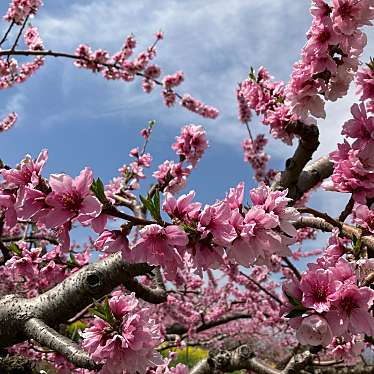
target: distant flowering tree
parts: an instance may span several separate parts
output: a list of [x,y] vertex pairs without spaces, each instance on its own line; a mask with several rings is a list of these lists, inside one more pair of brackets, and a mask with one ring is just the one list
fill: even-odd
[[[300,60],[295,62],[289,83],[275,81],[264,67],[250,70],[249,77],[239,84],[236,93],[240,121],[247,127],[249,138],[243,141],[244,160],[252,167],[258,186],[247,192],[243,181],[211,204],[203,205],[195,199],[195,191],[179,194],[208,147],[207,133],[201,125],[185,125],[171,146],[176,159],[164,161],[153,170],[153,183],[143,196],[139,191],[152,164],[152,155],[148,151],[155,122],[151,121],[140,133],[144,145],[129,150],[130,162],[119,167],[119,174],[105,184],[86,166],[75,179],[65,174],[42,175],[49,151],[43,149],[36,159],[28,155],[13,168],[0,159],[0,373],[44,373],[52,368],[59,373],[156,374],[196,374],[245,370],[249,373],[272,374],[350,372],[371,374],[374,370],[364,357],[373,353],[374,329],[374,59],[363,65],[359,59],[367,40],[362,28],[374,20],[374,0],[312,0],[311,11],[313,19]],[[186,94],[176,92],[185,78],[183,72],[162,76],[162,69],[153,63],[162,32],[157,32],[152,46],[137,54],[135,36],[128,36],[118,51],[112,55],[103,49],[94,50],[82,44],[72,53],[53,51],[45,47],[37,29],[28,23],[43,4],[41,0],[13,0],[4,18],[8,27],[0,43],[10,42],[10,49],[0,49],[0,88],[5,89],[27,80],[43,66],[45,58],[53,56],[72,60],[77,67],[101,74],[105,79],[129,82],[140,78],[144,92],[149,93],[158,86],[166,106],[179,105],[205,118],[216,119],[219,111]],[[325,103],[344,97],[354,80],[359,103],[351,105],[352,118],[342,125],[343,142],[329,155],[309,163],[319,144],[319,132],[316,118],[325,118]],[[287,162],[283,171],[268,169],[269,156],[265,150],[268,140],[265,134],[253,135],[250,122],[254,110],[273,137],[288,144],[299,142],[294,154]],[[307,206],[309,197],[318,188],[350,194],[349,201],[337,218]],[[175,361],[179,352],[190,346],[201,346],[210,353],[192,368]],[[316,239],[317,231],[330,232],[330,239],[324,249],[304,250],[304,240]],[[79,225],[91,228],[94,234],[86,242],[77,244],[70,241],[70,232]],[[0,123],[0,132],[10,130],[17,121],[17,113],[9,113]],[[313,256],[301,274],[295,261]]]

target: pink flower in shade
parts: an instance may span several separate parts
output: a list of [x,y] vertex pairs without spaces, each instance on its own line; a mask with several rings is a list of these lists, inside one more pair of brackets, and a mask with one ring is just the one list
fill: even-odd
[[39,273],[38,264],[43,260],[40,258],[41,248],[34,248],[30,250],[23,248],[22,251],[22,256],[14,256],[6,262],[5,266],[12,270],[13,274],[22,277],[26,277],[27,279],[31,279]]
[[13,113],[9,113],[1,122],[0,120],[0,133],[2,132],[7,131],[14,126],[17,120],[17,115],[15,112],[11,112]]
[[192,124],[191,124],[185,126],[182,128],[180,136],[176,137],[176,143],[172,144],[172,149],[175,150],[176,154],[184,158],[189,162],[195,167],[197,163],[202,156],[204,152],[208,147],[208,142],[206,139],[206,131],[202,128],[204,127]]
[[155,324],[154,320],[150,319],[148,309],[140,309],[134,293],[130,295],[124,296],[114,296],[109,301],[110,310],[113,317],[113,323],[109,323],[99,318],[95,317],[92,326],[84,330],[81,335],[83,339],[82,346],[91,356],[96,362],[105,364],[99,374],[125,374],[145,373],[147,368],[163,364],[161,356],[155,351],[155,347],[161,342],[159,331],[159,326]]
[[98,199],[90,194],[90,189],[93,179],[91,169],[87,168],[81,171],[79,176],[74,179],[67,175],[63,174],[51,174],[49,181],[52,191],[45,199],[46,204],[50,206],[51,210],[45,218],[47,227],[57,227],[69,222],[75,218],[85,225],[89,224],[94,218],[98,217],[101,212],[102,206]]
[[[330,17],[324,17],[319,19],[315,19],[313,23],[311,28],[307,34],[308,40],[304,48],[304,53],[309,54],[315,56],[327,54],[329,46],[339,44],[340,38],[337,34],[333,29],[333,25]],[[316,74],[320,71],[315,71]]]
[[1,173],[4,179],[7,183],[12,184],[19,187],[24,186],[31,184],[35,186],[39,183],[40,179],[41,172],[48,158],[48,150],[44,148],[40,153],[37,159],[34,161],[30,155],[26,155],[25,159],[20,162],[15,169],[2,169]]
[[374,11],[371,0],[363,0],[359,1],[355,0],[332,0],[332,17],[334,24],[334,28],[341,33],[347,35],[351,35],[355,32],[357,28],[366,25],[373,25],[370,21],[373,17],[374,13],[372,12]]
[[0,213],[1,213],[5,214],[5,222],[9,228],[11,228],[16,225],[17,221],[17,216],[16,211],[14,206],[16,201],[14,195],[5,191],[0,189]]
[[104,230],[95,242],[94,244],[97,249],[109,254],[114,253],[121,251],[124,257],[129,254],[129,245],[127,237],[117,230],[110,231],[108,230]]
[[319,345],[327,346],[331,342],[333,337],[332,332],[328,323],[323,317],[319,315],[313,314],[302,319],[300,326],[296,332],[296,337],[301,344],[306,345],[318,346]]
[[191,256],[197,272],[202,278],[203,275],[202,270],[215,269],[219,268],[223,263],[224,250],[223,247],[215,245],[211,243],[205,243],[201,241],[191,245],[187,249]]
[[331,350],[331,352],[336,360],[343,360],[346,362],[355,361],[365,347],[365,344],[362,337],[358,335],[354,335],[348,342],[344,337],[335,337],[327,348]]
[[351,334],[364,333],[370,336],[374,336],[374,318],[368,310],[372,306],[374,298],[374,291],[367,287],[358,287],[354,284],[347,284],[339,288],[334,294],[329,296],[331,304],[330,311],[327,312],[326,317],[335,336],[343,335],[347,332]]
[[374,273],[374,258],[365,258],[358,260],[356,263],[357,266],[356,271],[357,277],[359,281],[360,285],[364,281],[369,274]]
[[165,193],[165,199],[163,205],[163,209],[171,218],[180,220],[183,222],[189,222],[193,219],[197,219],[201,208],[201,203],[197,202],[191,203],[195,196],[195,192],[191,190],[188,194],[182,195],[177,199],[170,193]]
[[353,118],[345,122],[343,126],[342,135],[352,138],[357,139],[352,145],[352,147],[358,149],[366,146],[370,142],[374,141],[374,117],[367,117],[367,115],[364,103],[358,104],[352,104],[351,111]]
[[355,204],[353,211],[353,222],[354,222],[367,229],[372,233],[374,233],[374,204],[371,205],[371,210],[367,205],[361,204]]
[[302,276],[300,283],[300,288],[303,293],[303,297],[302,302],[305,308],[313,308],[319,313],[320,313],[330,310],[330,296],[337,290],[337,286],[341,284],[336,282],[331,271],[322,269],[315,270],[310,270],[305,272]]
[[130,252],[124,254],[124,260],[131,262],[146,262],[152,265],[161,265],[167,273],[168,278],[174,279],[176,274],[177,268],[182,266],[183,261],[180,252],[183,252],[188,242],[188,238],[186,233],[182,229],[175,225],[171,225],[164,228],[156,224],[151,224],[140,230],[140,238]]
[[227,202],[221,201],[211,206],[207,204],[199,216],[199,221],[197,229],[201,234],[201,238],[206,238],[211,233],[214,243],[220,245],[226,245],[233,241],[236,237],[236,233],[234,228],[229,222],[231,215],[231,211],[230,206]]
[[284,302],[280,310],[280,315],[284,315],[287,314],[292,311],[295,307],[296,306],[291,303],[292,300],[292,302],[296,301],[301,304],[302,302],[302,296],[303,296],[302,292],[300,288],[300,283],[298,279],[292,278],[284,282],[283,281],[282,288],[283,294],[281,299],[285,301]]
[[363,67],[357,72],[356,77],[356,94],[360,96],[360,100],[364,101],[368,99],[373,101],[374,97],[374,72],[372,68],[368,67]]

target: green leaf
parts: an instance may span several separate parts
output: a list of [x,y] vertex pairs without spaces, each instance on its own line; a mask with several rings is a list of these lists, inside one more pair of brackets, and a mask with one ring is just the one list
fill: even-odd
[[254,69],[251,65],[250,70],[249,75],[248,75],[250,80],[255,81],[257,80],[256,74]]
[[106,297],[102,305],[98,301],[94,300],[93,299],[94,308],[89,308],[89,312],[94,315],[102,319],[110,324],[114,323],[114,317],[110,309],[108,298]]
[[286,315],[284,316],[287,318],[291,318],[300,317],[305,313],[307,309],[304,308],[300,309],[302,308],[298,309],[300,308],[296,308],[294,309]]
[[15,243],[11,243],[8,247],[8,250],[12,252],[18,256],[22,256],[22,251],[20,247]]
[[79,267],[79,265],[77,261],[76,260],[75,256],[74,256],[71,252],[67,261],[67,264],[68,268],[73,269],[71,268]]
[[91,185],[91,190],[99,200],[99,201],[103,203],[107,203],[108,201],[105,194],[105,189],[103,183],[100,178],[97,178],[96,182],[95,180],[94,180]]
[[285,295],[291,304],[296,307],[302,306],[301,302],[298,300],[294,298],[286,292],[284,292]]
[[78,320],[68,325],[66,329],[68,335],[73,341],[77,341],[79,340],[79,336],[78,331],[81,330],[81,331],[89,326],[80,320]]
[[367,64],[366,64],[374,73],[374,61],[373,57],[370,57],[370,62]]
[[154,120],[150,120],[148,123],[149,128],[152,129],[156,123],[156,121]]

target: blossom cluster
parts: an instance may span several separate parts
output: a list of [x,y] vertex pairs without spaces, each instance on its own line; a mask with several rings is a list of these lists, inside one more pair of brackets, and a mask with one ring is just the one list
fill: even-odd
[[273,81],[273,77],[270,76],[268,72],[264,67],[260,67],[256,76],[254,71],[252,70],[249,78],[241,83],[237,91],[237,98],[239,106],[239,118],[242,123],[248,123],[251,117],[251,110],[255,111],[257,115],[261,115],[263,124],[269,126],[271,135],[275,138],[283,141],[287,144],[292,144],[293,135],[287,131],[287,123],[298,120],[298,116],[293,113],[288,105],[285,104],[285,84],[281,81]]
[[[307,270],[302,273],[300,281],[293,279],[282,285],[286,303],[282,312],[290,319],[289,324],[296,329],[296,336],[300,343],[305,344],[326,346],[335,344],[335,349],[337,342],[350,342],[360,335],[366,334],[370,336],[374,335],[374,319],[369,310],[374,300],[374,291],[368,287],[362,285],[362,273],[356,271],[354,262],[349,262],[342,257],[347,250],[344,240],[338,237],[339,233],[335,231],[323,256],[318,259],[316,263],[310,263]],[[371,260],[362,260],[365,263]]]
[[48,182],[40,176],[48,157],[48,150],[43,150],[35,161],[28,154],[15,169],[2,169],[1,173],[5,183],[0,189],[0,208],[5,217],[5,224],[10,228],[16,225],[17,219],[30,220],[49,229],[55,229],[62,244],[62,249],[67,252],[70,247],[69,233],[73,221],[78,221],[83,225],[87,226],[100,216],[102,205],[90,190],[93,181],[92,170],[88,168],[83,169],[78,177],[74,179],[66,174],[54,174],[50,175]]
[[34,15],[43,4],[41,0],[12,0],[5,16],[3,18],[9,22],[13,22],[18,25],[21,25],[25,20],[28,16]]
[[[325,0],[313,0],[311,11],[313,19],[312,25],[307,34],[307,42],[302,51],[301,60],[294,64],[290,80],[286,85],[282,81],[274,82],[266,70],[261,66],[256,77],[253,68],[248,79],[242,82],[237,89],[237,95],[239,118],[242,123],[248,123],[251,118],[251,110],[255,111],[257,115],[262,115],[262,122],[270,127],[270,132],[273,137],[280,139],[286,143],[291,145],[293,136],[287,129],[287,124],[297,120],[301,120],[306,123],[314,121],[310,116],[325,118],[324,100],[334,101],[346,94],[350,84],[359,66],[359,58],[366,43],[366,34],[359,29],[366,25],[371,25],[371,21],[374,17],[374,4],[369,0],[356,1],[352,0],[333,0],[330,6]],[[361,82],[367,81],[367,76],[370,71],[366,70],[365,74],[357,75]],[[365,91],[370,88],[366,84]]]
[[[167,191],[175,193],[184,187],[187,181],[187,178],[208,147],[208,142],[206,138],[206,132],[202,126],[191,124],[183,127],[179,136],[176,137],[176,143],[172,144],[172,148],[180,158],[178,163],[168,160],[164,161],[153,174],[161,187],[161,190]],[[191,164],[184,167],[184,162]]]
[[244,184],[240,183],[237,187],[230,190],[225,199],[218,201],[214,204],[203,207],[200,203],[193,201],[195,195],[193,191],[176,199],[171,193],[166,193],[163,209],[172,220],[173,224],[164,226],[157,223],[149,225],[140,230],[140,238],[131,249],[127,246],[123,248],[124,260],[132,262],[140,262],[145,261],[153,265],[161,265],[164,269],[168,278],[175,279],[177,269],[182,267],[186,259],[193,262],[195,267],[200,273],[202,269],[217,268],[222,265],[225,255],[236,263],[246,266],[253,264],[269,264],[271,255],[276,254],[286,256],[291,254],[288,247],[296,233],[293,223],[299,216],[297,210],[287,206],[290,200],[286,196],[288,191],[274,192],[263,184],[250,192],[253,205],[250,209],[246,210],[243,205],[244,191]]
[[82,332],[82,346],[91,356],[96,362],[104,364],[100,372],[102,374],[126,374],[145,373],[147,368],[163,364],[162,358],[154,349],[160,342],[159,327],[153,320],[149,318],[149,310],[145,308],[140,308],[134,293],[125,296],[118,292],[108,301],[109,313],[104,317],[95,317],[90,326]]
[[255,139],[246,139],[242,142],[242,146],[244,154],[244,161],[250,164],[255,173],[254,178],[259,182],[265,181],[264,182],[269,185],[275,176],[275,170],[270,170],[266,171],[267,164],[270,158],[270,157],[264,150],[268,140],[267,140],[263,134],[258,134]]
[[17,120],[17,114],[14,112],[10,113],[0,122],[0,132],[3,132],[8,130],[14,126]]
[[[338,145],[338,149],[330,154],[330,157],[334,163],[334,170],[330,181],[324,183],[325,188],[342,192],[347,192],[351,193],[359,209],[359,217],[364,212],[365,208],[358,206],[364,205],[374,197],[374,140],[373,136],[374,130],[374,119],[370,105],[373,96],[365,96],[373,93],[364,86],[371,83],[360,78],[357,82],[358,89],[361,93],[361,104],[353,104],[351,108],[352,118],[344,123],[342,133],[345,137],[344,142]],[[347,140],[348,137],[354,140],[351,145]],[[362,74],[365,74],[365,68]],[[366,218],[370,217],[366,214]]]
[[307,33],[307,42],[302,51],[302,59],[295,63],[291,77],[286,89],[286,99],[292,110],[296,114],[303,120],[310,114],[317,117],[325,118],[324,103],[324,99],[334,101],[346,94],[350,84],[359,65],[359,58],[367,41],[366,35],[359,29],[366,25],[372,25],[371,21],[374,17],[374,3],[370,0],[357,1],[353,0],[333,0],[331,6],[322,0],[314,0],[311,10],[313,21],[311,27]]

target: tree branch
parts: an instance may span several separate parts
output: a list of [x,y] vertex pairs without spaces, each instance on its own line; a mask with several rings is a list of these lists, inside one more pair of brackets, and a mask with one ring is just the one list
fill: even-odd
[[6,347],[25,340],[24,328],[26,321],[32,318],[40,319],[46,324],[52,327],[64,322],[73,317],[88,305],[95,299],[99,299],[110,292],[116,287],[122,284],[126,286],[129,281],[128,289],[136,292],[137,296],[150,302],[159,303],[166,301],[167,294],[158,289],[154,290],[143,286],[135,285],[131,278],[152,272],[153,268],[147,264],[128,264],[123,262],[121,253],[117,253],[81,269],[62,282],[46,292],[34,298],[26,299],[18,295],[7,295],[0,299],[0,321],[5,321],[0,332],[0,347]]
[[[356,238],[360,238],[362,243],[367,247],[369,252],[372,254],[374,253],[374,236],[363,235],[360,229],[347,224],[342,224],[342,227],[340,231],[343,236],[351,239]],[[317,229],[326,232],[332,232],[335,226],[325,221],[324,219],[316,217],[300,217],[294,225],[296,229],[300,228],[309,227]]]
[[259,361],[254,356],[254,354],[247,345],[243,345],[232,351],[221,351],[214,355],[209,354],[208,358],[201,361],[193,368],[191,369],[190,374],[211,374],[215,370],[223,372],[231,372],[237,370],[248,369],[253,371],[258,374],[281,374],[280,370],[274,369]]
[[90,357],[88,353],[83,350],[75,343],[70,339],[60,334],[45,324],[42,320],[35,318],[31,318],[25,322],[24,330],[27,337],[36,341],[41,345],[49,348],[61,354],[77,367],[89,369],[98,369],[99,367]]
[[297,188],[299,177],[305,166],[311,159],[313,154],[319,146],[319,131],[316,124],[307,125],[300,121],[292,122],[287,125],[286,130],[288,133],[297,135],[300,138],[298,146],[293,156],[286,160],[285,170],[281,172],[279,180],[274,183],[272,187],[273,190],[282,190],[288,188],[290,196],[295,196],[300,194]]

